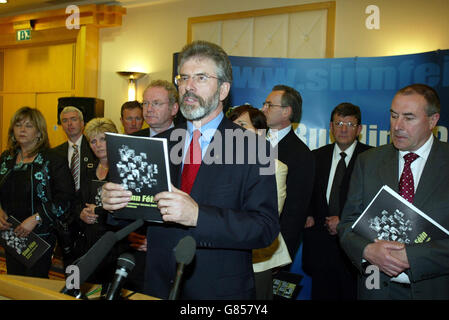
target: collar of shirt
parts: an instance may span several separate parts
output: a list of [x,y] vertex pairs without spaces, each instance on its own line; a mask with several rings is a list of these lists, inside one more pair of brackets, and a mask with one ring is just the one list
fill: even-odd
[[80,148],[82,139],[83,137],[83,135],[82,135],[77,139],[78,140],[74,143],[69,140],[68,139],[69,147],[73,149],[74,148],[72,148],[75,143],[78,147],[79,148]]
[[83,137],[83,135],[81,135],[76,142],[74,143],[69,140],[68,141],[68,158],[69,164],[71,163],[71,159],[74,151],[73,146],[75,143],[78,146],[78,149],[81,156],[81,145]]
[[[161,132],[158,132],[154,131],[150,126],[149,128],[149,136],[152,137],[160,133]],[[174,123],[172,121],[171,125],[165,130],[168,130],[174,127]]]
[[279,130],[275,129],[269,129],[268,131],[267,138],[270,142],[273,147],[277,145],[292,129],[291,126],[288,126],[284,128]]
[[[329,174],[328,183],[326,191],[326,198],[329,203],[329,200],[332,187],[334,177],[337,166],[341,158],[340,154],[342,151],[337,144],[338,143],[334,143],[333,153],[330,171]],[[357,144],[357,140],[355,140],[344,152],[346,153],[345,162],[347,167],[349,163],[354,152],[355,148]]]
[[[415,191],[416,191],[418,184],[426,162],[431,150],[433,143],[433,134],[431,134],[427,141],[418,149],[412,152],[420,156],[416,160],[412,162],[410,167],[413,175]],[[401,175],[405,164],[404,155],[411,151],[399,151],[399,171],[398,182]]]
[[184,162],[185,154],[187,151],[193,137],[193,132],[195,129],[199,129],[201,133],[200,142],[202,153],[202,158],[203,158],[208,147],[219,125],[224,117],[223,113],[221,112],[213,119],[199,128],[194,128],[192,121],[187,121],[187,135],[185,141],[184,149],[183,164]]
[[[357,140],[356,140],[345,150],[344,151],[346,155],[345,160],[346,166],[348,166],[354,152],[355,148],[357,144]],[[343,152],[339,147],[337,143],[335,143],[333,154],[333,159],[332,161],[336,163],[335,166],[336,166],[341,157],[339,153]]]

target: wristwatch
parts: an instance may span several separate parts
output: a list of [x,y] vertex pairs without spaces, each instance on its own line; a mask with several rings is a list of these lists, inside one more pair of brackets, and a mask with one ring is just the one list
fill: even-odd
[[37,223],[40,224],[42,223],[42,220],[39,214],[37,212],[35,215],[35,220],[39,222]]

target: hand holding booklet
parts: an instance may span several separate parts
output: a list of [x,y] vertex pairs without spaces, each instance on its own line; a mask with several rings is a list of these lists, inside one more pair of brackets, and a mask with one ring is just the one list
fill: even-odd
[[117,218],[133,220],[141,219],[156,222],[163,222],[162,218],[154,198],[157,193],[171,190],[167,143],[166,139],[133,136],[111,133],[105,133],[106,137],[109,168],[109,181],[115,183],[120,184],[126,189],[132,192],[132,196],[131,200],[125,208],[115,211],[113,215]]
[[39,260],[50,247],[50,244],[33,232],[30,232],[27,237],[20,237],[16,235],[14,230],[22,223],[12,216],[9,216],[7,221],[13,226],[7,230],[0,231],[0,244],[12,255],[19,261],[27,267],[30,268]]
[[384,185],[379,191],[361,215],[352,226],[354,232],[370,240],[374,241],[374,239],[391,241],[395,241],[406,244],[422,243],[437,240],[444,239],[449,237],[449,231],[443,227],[437,222],[402,197],[388,186]]

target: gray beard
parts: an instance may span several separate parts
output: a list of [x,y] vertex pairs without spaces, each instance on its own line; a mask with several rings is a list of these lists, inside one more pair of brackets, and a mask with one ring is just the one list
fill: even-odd
[[[214,111],[218,107],[219,103],[219,91],[218,89],[212,97],[205,101],[204,99],[194,94],[189,92],[184,95],[181,100],[180,106],[180,110],[183,116],[188,120],[193,121],[197,121],[202,119],[206,117]],[[184,103],[184,99],[187,95],[198,99],[199,105],[198,107],[188,105]]]

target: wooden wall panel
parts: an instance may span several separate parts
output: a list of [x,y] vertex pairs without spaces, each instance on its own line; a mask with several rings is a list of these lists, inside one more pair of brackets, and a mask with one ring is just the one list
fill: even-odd
[[51,147],[54,147],[68,140],[62,128],[62,126],[57,124],[57,112],[58,98],[63,97],[71,96],[71,92],[63,92],[61,93],[38,93],[36,96],[36,107],[41,111],[45,118],[47,123],[47,129],[49,137]]
[[58,45],[5,49],[4,54],[4,92],[18,93],[21,92],[27,93],[32,92],[49,92],[68,91],[73,89],[74,85],[73,80],[74,48],[75,44],[58,44]]
[[7,143],[7,135],[11,119],[16,110],[24,106],[36,107],[36,95],[33,93],[24,94],[22,93],[3,93],[2,117],[3,121],[2,122],[2,137],[1,141],[2,145],[2,151],[6,149]]

